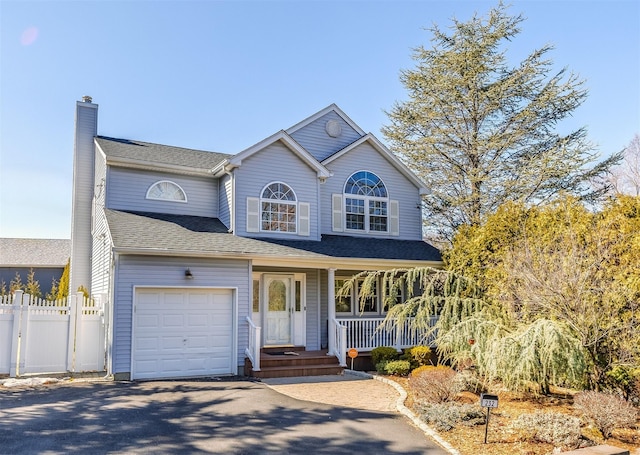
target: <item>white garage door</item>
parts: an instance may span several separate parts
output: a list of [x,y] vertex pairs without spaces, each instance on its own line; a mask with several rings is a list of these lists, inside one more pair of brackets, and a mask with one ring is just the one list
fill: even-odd
[[220,289],[139,289],[135,291],[132,357],[132,370],[131,374],[133,379],[151,379],[230,374],[235,372],[234,365],[234,350],[233,297],[232,290]]

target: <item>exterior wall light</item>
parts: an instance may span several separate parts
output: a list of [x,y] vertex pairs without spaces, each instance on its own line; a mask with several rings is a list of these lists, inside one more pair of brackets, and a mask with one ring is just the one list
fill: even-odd
[[184,273],[186,279],[193,279],[193,275],[189,268],[187,268]]

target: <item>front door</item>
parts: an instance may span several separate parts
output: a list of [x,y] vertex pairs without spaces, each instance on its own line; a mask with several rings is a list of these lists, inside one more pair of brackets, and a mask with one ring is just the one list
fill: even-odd
[[266,309],[265,316],[266,321],[265,345],[288,345],[292,343],[292,323],[291,319],[292,307],[292,291],[293,275],[265,275],[264,280],[264,300]]

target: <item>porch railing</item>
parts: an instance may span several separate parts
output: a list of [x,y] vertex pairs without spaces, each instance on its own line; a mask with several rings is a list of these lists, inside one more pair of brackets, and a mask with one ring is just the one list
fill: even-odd
[[245,355],[250,359],[252,366],[252,371],[260,371],[260,349],[261,331],[261,327],[255,325],[251,319],[248,315],[246,318],[249,328],[249,339],[248,346],[245,351]]
[[[398,329],[396,326],[388,330],[382,325],[384,318],[341,318],[336,321],[346,332],[346,345],[342,351],[345,352],[349,349],[354,348],[362,352],[370,351],[379,346],[389,346],[394,347],[399,350],[405,348],[422,344],[433,345],[433,336],[425,340],[423,331],[412,329],[413,318],[407,319],[402,327]],[[430,326],[433,327],[437,321],[437,317],[435,316],[430,319]],[[397,331],[400,330],[399,337]]]
[[334,318],[330,320],[329,329],[329,336],[334,338],[335,342],[333,345],[335,346],[335,350],[328,353],[334,355],[338,358],[340,365],[344,367],[347,366],[346,359],[347,350],[349,349],[347,345],[347,336],[348,326],[341,324],[340,320]]

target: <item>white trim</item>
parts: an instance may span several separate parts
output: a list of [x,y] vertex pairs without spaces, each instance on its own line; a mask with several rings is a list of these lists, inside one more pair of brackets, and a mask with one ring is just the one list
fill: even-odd
[[[150,200],[154,200],[166,202],[171,202],[188,203],[187,195],[183,188],[180,185],[173,181],[164,179],[166,180],[159,180],[151,184],[147,190],[145,198]],[[157,187],[162,183],[167,183],[172,185],[179,189],[185,199],[171,199],[167,198],[150,196],[150,192],[151,192],[153,188]]]
[[[291,234],[298,235],[299,229],[299,202],[296,193],[290,185],[282,181],[272,181],[263,187],[260,193],[259,204],[259,218],[258,220],[260,232]],[[263,228],[263,211],[264,213],[263,204],[263,203],[270,203],[276,202],[279,204],[284,204],[294,206],[295,210],[294,216],[295,216],[294,230],[289,230],[285,231],[266,229]],[[294,197],[294,200],[278,199],[273,199],[262,197],[266,189],[273,184],[280,184],[286,186],[292,193]],[[249,215],[248,211],[246,215]]]
[[187,291],[192,290],[229,291],[231,291],[231,301],[232,307],[231,311],[232,317],[232,325],[230,363],[230,374],[235,374],[237,369],[238,357],[238,313],[239,309],[238,300],[238,287],[208,286],[168,286],[146,285],[134,285],[132,292],[131,319],[130,368],[129,372],[131,380],[135,379],[134,362],[135,343],[136,317],[135,317],[137,290],[146,290],[151,289],[166,290],[183,290]]
[[[345,181],[343,188],[343,202],[342,206],[343,228],[344,232],[357,233],[363,233],[375,235],[387,235],[391,233],[390,226],[390,200],[388,188],[383,179],[378,176],[378,174],[372,171],[361,169],[349,175]],[[355,175],[362,172],[374,175],[382,184],[386,193],[386,197],[363,195],[355,193],[346,193],[346,185],[351,178]],[[348,227],[347,218],[349,214],[357,215],[357,213],[347,212],[346,207],[347,203],[347,199],[354,199],[364,201],[364,218],[363,229],[353,229]],[[386,207],[387,215],[384,217],[387,219],[386,230],[371,230],[371,224],[370,201],[386,202]],[[372,215],[381,217],[381,215]]]

